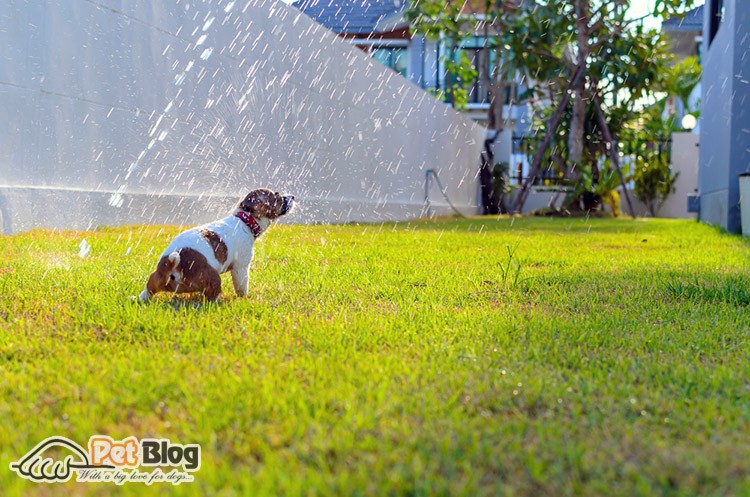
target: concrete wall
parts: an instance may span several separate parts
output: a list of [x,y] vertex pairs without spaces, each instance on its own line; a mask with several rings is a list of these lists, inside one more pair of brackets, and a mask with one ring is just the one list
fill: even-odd
[[[694,219],[696,215],[687,211],[687,196],[695,194],[698,183],[698,175],[699,135],[688,132],[677,132],[672,134],[672,171],[679,173],[675,186],[675,193],[668,197],[657,213],[658,217],[680,219]],[[548,187],[533,187],[521,212],[526,213],[549,207],[552,202],[557,208],[563,203],[566,197],[566,192],[556,192]],[[628,193],[636,215],[640,217],[651,217],[646,205],[637,198],[633,190],[629,188]],[[620,213],[627,216],[631,214],[621,187],[616,188],[620,194]],[[628,162],[626,157],[622,157],[623,162]],[[518,194],[519,189],[515,189],[514,195]],[[605,210],[610,211],[609,207],[605,205]]]
[[[699,134],[689,132],[673,132],[672,137],[671,154],[672,162],[671,167],[672,171],[679,174],[675,183],[675,192],[670,195],[658,211],[657,216],[661,218],[684,219],[696,219],[696,214],[688,212],[688,195],[694,195],[698,187]],[[644,217],[651,217],[646,205],[637,198],[633,190],[628,191],[637,216]],[[621,195],[620,209],[623,214],[630,214],[625,198]]]
[[660,217],[683,219],[695,219],[696,215],[687,211],[687,196],[695,194],[698,187],[699,134],[687,132],[674,132],[672,136],[672,151],[671,155],[672,163],[672,171],[679,174],[675,183],[675,193],[668,197],[658,213]]
[[[335,222],[397,220],[423,215],[425,169],[436,169],[452,200],[464,213],[478,213],[476,172],[484,130],[283,3],[269,0],[199,2],[134,0],[3,0],[0,12],[0,126],[0,216],[4,233],[40,226],[83,229],[101,224],[148,223],[194,224],[216,218],[249,189],[266,185],[298,195],[300,207],[290,222]],[[430,202],[436,215],[451,212],[435,187]]]
[[725,13],[722,24],[712,39],[709,21],[711,5],[718,0],[707,0],[704,10],[706,16],[704,36],[706,46],[703,59],[702,99],[699,184],[700,204],[699,220],[720,226],[732,232],[739,232],[740,223],[738,173],[750,170],[750,78],[750,59],[748,55],[750,35],[750,3],[746,0],[724,0]]

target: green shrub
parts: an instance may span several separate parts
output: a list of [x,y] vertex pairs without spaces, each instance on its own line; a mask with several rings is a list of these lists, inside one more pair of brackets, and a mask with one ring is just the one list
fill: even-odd
[[635,196],[644,203],[648,209],[651,216],[656,217],[658,211],[665,201],[675,190],[675,184],[679,173],[673,173],[666,158],[655,156],[646,161],[639,158],[636,162],[635,172],[633,177],[635,184]]

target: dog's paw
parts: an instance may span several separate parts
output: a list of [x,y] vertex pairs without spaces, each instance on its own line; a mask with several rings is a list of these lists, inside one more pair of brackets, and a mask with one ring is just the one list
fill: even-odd
[[135,296],[131,296],[130,299],[131,302],[139,304],[144,304],[148,303],[149,299],[149,298],[146,292],[145,291],[140,294],[141,295]]

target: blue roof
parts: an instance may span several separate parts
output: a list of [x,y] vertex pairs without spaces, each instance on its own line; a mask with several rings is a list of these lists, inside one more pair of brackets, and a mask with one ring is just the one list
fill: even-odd
[[386,17],[405,9],[408,0],[298,0],[293,5],[314,20],[336,33],[345,34],[365,34],[374,33],[377,24]]
[[662,23],[662,28],[671,31],[702,31],[704,18],[704,6],[700,6],[687,12],[682,18],[674,17],[668,19]]

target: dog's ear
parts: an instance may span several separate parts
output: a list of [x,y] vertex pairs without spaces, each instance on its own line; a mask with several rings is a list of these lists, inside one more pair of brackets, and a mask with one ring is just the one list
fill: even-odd
[[242,210],[249,213],[253,210],[254,204],[258,201],[257,196],[255,192],[251,192],[241,201],[238,207]]

